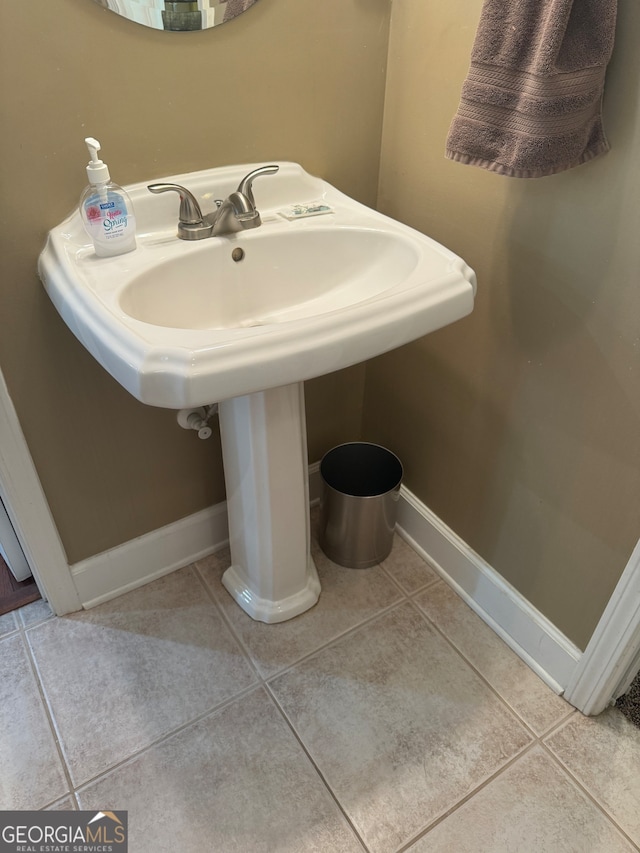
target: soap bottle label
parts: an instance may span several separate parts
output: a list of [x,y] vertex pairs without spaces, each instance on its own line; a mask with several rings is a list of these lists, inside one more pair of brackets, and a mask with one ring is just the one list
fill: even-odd
[[119,193],[112,191],[104,193],[97,192],[93,194],[85,201],[84,208],[86,226],[94,242],[97,253],[101,254],[100,249],[104,248],[109,254],[124,252],[135,248],[135,218],[132,212],[128,209],[126,201]]

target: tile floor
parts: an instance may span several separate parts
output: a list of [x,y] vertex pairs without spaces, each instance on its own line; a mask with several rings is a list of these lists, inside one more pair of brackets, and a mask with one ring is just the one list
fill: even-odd
[[229,554],[220,553],[88,612],[53,619],[42,601],[0,618],[0,809],[128,809],[131,853],[281,853],[348,853],[352,851],[432,853],[545,853],[638,851],[640,843],[640,731],[613,708],[597,718],[585,718],[551,692],[399,537],[383,565],[362,572],[339,568],[314,548],[324,590],[317,607],[290,622],[269,626],[249,620],[219,585]]

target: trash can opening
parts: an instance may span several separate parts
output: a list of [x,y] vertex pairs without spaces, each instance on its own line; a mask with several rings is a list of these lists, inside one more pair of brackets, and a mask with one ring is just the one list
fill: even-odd
[[321,462],[320,473],[325,483],[342,494],[357,497],[370,497],[382,495],[394,489],[400,484],[403,474],[402,464],[396,455],[387,449],[375,444],[360,442],[352,442],[335,447],[325,455]]

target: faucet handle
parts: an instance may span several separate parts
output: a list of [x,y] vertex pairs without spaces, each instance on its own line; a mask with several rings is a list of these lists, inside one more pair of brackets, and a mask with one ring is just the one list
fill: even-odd
[[210,225],[205,223],[203,217],[199,203],[193,194],[186,188],[180,185],[167,183],[155,183],[147,186],[150,192],[157,194],[169,191],[177,192],[180,197],[180,204],[178,228],[178,236],[183,239],[192,240],[201,239],[210,235],[212,229]]
[[252,171],[243,178],[238,187],[237,192],[245,195],[252,205],[255,206],[255,201],[252,189],[252,184],[254,179],[262,175],[270,174],[274,174],[279,171],[279,166],[274,164],[260,167]]

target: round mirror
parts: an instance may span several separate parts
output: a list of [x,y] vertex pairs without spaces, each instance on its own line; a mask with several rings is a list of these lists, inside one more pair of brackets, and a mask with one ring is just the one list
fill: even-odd
[[134,22],[153,28],[170,31],[190,31],[206,29],[228,21],[245,11],[258,0],[95,0],[100,5]]

